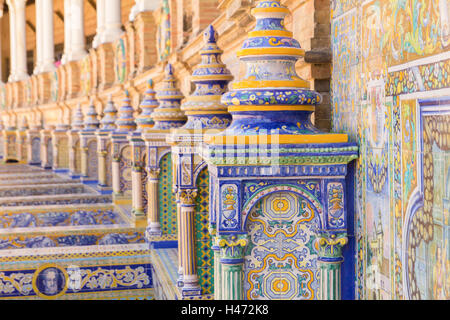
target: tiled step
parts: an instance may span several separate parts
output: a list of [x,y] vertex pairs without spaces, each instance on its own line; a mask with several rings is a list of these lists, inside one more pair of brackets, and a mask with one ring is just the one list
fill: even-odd
[[62,195],[47,195],[18,197],[0,198],[0,207],[29,206],[59,205],[89,204],[104,203],[104,204],[112,202],[112,195],[104,195],[94,194],[91,192],[85,193]]
[[114,209],[114,206],[101,204],[88,204],[90,205],[64,206],[57,206],[29,207],[13,207],[3,208],[0,212],[0,229],[23,228],[36,228],[53,226],[54,227],[87,225],[128,225],[119,212]]
[[3,285],[3,290],[0,290],[0,299],[16,299],[25,300],[48,299],[55,297],[42,296],[46,293],[47,288],[43,285],[41,280],[48,269],[52,269],[62,281],[58,282],[56,292],[61,293],[57,299],[69,300],[116,299],[153,299],[154,295],[150,259],[150,251],[146,244],[125,244],[121,245],[109,245],[91,246],[34,248],[11,250],[0,250],[0,281]]
[[80,194],[85,193],[92,190],[80,183],[70,183],[66,184],[57,184],[33,185],[6,186],[0,186],[0,198],[5,197],[16,197],[35,196],[48,195],[71,194]]
[[0,187],[2,186],[33,185],[54,184],[65,184],[74,183],[74,180],[65,178],[55,177],[53,178],[49,177],[47,178],[29,179],[1,180],[0,178]]
[[19,173],[30,172],[45,172],[45,170],[41,168],[27,165],[25,164],[3,164],[1,165],[0,166],[0,174],[7,173],[5,174],[11,173],[15,173],[15,172]]
[[31,228],[0,229],[0,250],[22,249],[39,248],[83,246],[118,245],[141,243],[145,243],[145,228],[126,227],[118,225],[112,225],[110,226],[88,226],[51,227]]
[[22,172],[12,173],[1,173],[0,176],[0,181],[9,180],[17,180],[36,179],[46,179],[59,177],[55,174],[52,172],[26,172],[20,171]]

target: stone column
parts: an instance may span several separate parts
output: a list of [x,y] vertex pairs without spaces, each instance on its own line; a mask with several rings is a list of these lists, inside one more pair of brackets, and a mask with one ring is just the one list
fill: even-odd
[[220,248],[217,243],[217,237],[213,235],[213,244],[211,248],[213,250],[214,254],[214,300],[222,300],[221,289],[222,284],[221,283],[221,272],[222,274],[220,259]]
[[10,82],[14,82],[15,81],[16,73],[16,47],[15,26],[15,9],[12,3],[12,0],[7,0],[9,11],[10,33],[10,73],[8,81]]
[[13,21],[10,20],[11,26],[11,67],[12,73],[9,81],[20,81],[26,79],[28,76],[27,70],[26,45],[25,4],[26,0],[6,0],[10,10],[10,16]]
[[156,168],[148,167],[147,170],[148,176],[147,180],[148,192],[148,202],[147,206],[148,224],[148,234],[150,235],[161,236],[162,234],[161,225],[160,227],[158,212],[158,186],[160,169]]
[[182,240],[179,234],[181,227],[181,206],[179,194],[175,185],[174,185],[172,189],[172,191],[176,196],[177,216],[176,214],[177,227],[178,237],[177,235],[178,257],[178,269],[177,274],[178,276],[177,281],[177,285],[180,289],[183,285],[183,277],[182,256]]
[[107,0],[97,0],[96,12],[97,14],[97,23],[96,34],[95,36],[92,44],[93,48],[97,48],[102,42],[102,38],[105,28],[105,1]]
[[112,183],[112,188],[113,192],[115,195],[119,195],[121,194],[120,185],[120,158],[113,158],[112,161],[112,178],[113,176]]
[[231,235],[219,235],[218,241],[218,245],[220,249],[221,279],[220,288],[217,288],[221,291],[220,296],[222,300],[244,300],[243,282],[244,272],[244,262],[245,248],[248,243],[248,236],[245,234],[233,234]]
[[156,9],[156,6],[160,4],[159,3],[155,1],[156,2],[145,0],[135,0],[135,5],[131,8],[129,18],[130,21],[134,21],[134,20],[139,13]]
[[195,237],[194,219],[195,217],[195,200],[197,196],[197,189],[179,189],[180,209],[180,228],[178,231],[178,238],[181,239],[181,256],[182,262],[181,264],[183,272],[183,281],[182,296],[201,295],[201,290],[199,284],[196,266]]
[[70,57],[69,61],[77,61],[83,58],[87,53],[85,46],[85,41],[84,18],[84,0],[71,0],[70,3],[70,27],[71,31],[70,38],[71,42],[70,53]]
[[320,300],[341,300],[341,263],[343,262],[342,251],[342,247],[349,241],[345,234],[319,234],[316,240],[319,250],[318,264],[320,272]]
[[143,205],[143,199],[142,176],[142,172],[143,168],[135,166],[132,169],[132,211],[135,217],[135,218],[142,217],[140,216],[145,215]]
[[[107,152],[105,151],[99,151],[97,152],[98,156],[98,173],[99,185],[101,186],[105,186],[107,185],[106,166],[106,160]],[[98,143],[98,146],[100,146],[100,143]]]
[[44,34],[42,26],[43,18],[42,4],[43,0],[36,0],[35,4],[36,24],[36,56],[35,67],[33,71],[33,74],[39,74],[42,64],[42,57],[43,41],[42,41]]
[[121,0],[109,0],[105,8],[104,18],[105,22],[104,27],[104,31],[101,37],[102,43],[112,42],[119,38],[123,33],[121,19]]
[[25,6],[26,0],[15,0],[16,12],[15,11],[16,20],[16,24],[15,35],[17,42],[17,48],[16,55],[17,53],[16,70],[16,81],[20,81],[28,78],[27,66],[26,43],[26,27],[25,10]]
[[71,9],[70,11],[71,0],[64,0],[64,53],[61,62],[64,64],[69,61],[70,61],[71,49]]
[[42,59],[40,68],[40,72],[49,72],[55,69],[54,63],[55,59],[54,52],[54,21],[53,17],[54,15],[53,4],[53,0],[39,0],[36,2],[41,2],[42,6],[41,10],[42,14],[41,19],[43,33],[42,36]]

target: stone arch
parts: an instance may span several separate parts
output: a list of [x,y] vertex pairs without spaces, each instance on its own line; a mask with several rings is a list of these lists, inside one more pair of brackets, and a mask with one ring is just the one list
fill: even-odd
[[319,269],[317,263],[317,249],[315,243],[315,228],[318,222],[318,213],[309,200],[302,196],[298,192],[279,190],[274,192],[267,193],[257,199],[256,203],[252,205],[249,212],[246,226],[249,242],[244,259],[244,293],[246,298],[250,300],[268,299],[273,300],[285,300],[289,299],[298,300],[310,300],[317,299],[320,282],[319,277]]
[[202,173],[205,168],[207,169],[207,165],[206,161],[202,161],[197,167],[195,167],[193,175],[193,181],[197,181],[198,176]]
[[276,192],[284,191],[285,192],[291,192],[295,193],[304,198],[308,200],[313,207],[317,210],[318,214],[318,226],[322,226],[323,218],[323,209],[321,204],[319,200],[308,192],[298,186],[289,184],[283,185],[273,185],[268,187],[262,188],[253,195],[246,201],[242,207],[241,215],[242,217],[242,230],[246,229],[248,214],[253,208],[258,201],[267,195]]

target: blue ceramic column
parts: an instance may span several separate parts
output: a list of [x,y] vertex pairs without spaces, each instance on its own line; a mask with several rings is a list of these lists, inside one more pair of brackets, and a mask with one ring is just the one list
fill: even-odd
[[[179,127],[185,124],[186,120],[186,116],[180,109],[180,102],[184,97],[177,87],[172,65],[168,63],[165,68],[164,73],[164,78],[160,88],[157,92],[156,98],[160,105],[151,112],[151,118],[154,122],[154,126],[148,129],[145,129],[142,135],[149,155],[147,169],[153,176],[152,180],[155,181],[160,171],[159,164],[160,159],[171,150],[165,139],[170,132],[170,129]],[[146,234],[149,236],[148,242],[154,236],[160,235],[161,231],[159,224],[158,211],[158,199],[152,198],[157,196],[157,184],[153,183],[153,192],[149,193],[148,204],[149,220]],[[181,240],[178,236],[178,262],[179,260],[178,273],[179,277],[178,284],[182,285],[181,250]],[[179,210],[177,210],[177,216],[178,230],[180,227]]]
[[69,175],[72,179],[76,179],[80,178],[81,174],[81,149],[79,132],[84,129],[84,118],[81,107],[81,104],[78,104],[77,108],[74,113],[71,128],[67,133],[68,138],[69,152]]
[[88,184],[96,184],[98,179],[97,166],[97,148],[96,131],[99,126],[98,114],[95,107],[94,103],[91,99],[91,102],[85,115],[84,124],[84,128],[79,133],[80,137],[81,157],[81,182]]
[[217,34],[213,27],[209,26],[204,33],[204,46],[200,52],[201,62],[194,69],[191,80],[196,86],[194,93],[188,97],[181,107],[188,119],[185,125],[171,131],[171,135],[167,137],[167,142],[172,145],[172,154],[174,158],[175,184],[180,202],[180,220],[179,239],[181,239],[181,255],[184,284],[182,290],[183,296],[201,295],[202,291],[197,274],[195,227],[196,203],[197,192],[196,175],[204,165],[204,161],[200,156],[200,146],[203,142],[203,137],[206,132],[219,132],[225,129],[231,121],[231,117],[225,105],[220,100],[223,93],[227,91],[229,82],[234,78],[221,60],[222,51],[217,45]]
[[117,111],[111,96],[109,94],[106,106],[103,111],[104,115],[100,122],[100,128],[96,131],[97,141],[98,165],[98,184],[97,186],[100,192],[104,194],[110,194],[112,191],[112,158],[111,154],[112,150],[112,144],[110,138],[110,133],[116,129]]
[[[124,163],[123,158],[123,149],[129,145],[127,137],[130,132],[136,130],[136,124],[133,115],[134,110],[130,103],[129,92],[125,89],[125,96],[123,102],[118,111],[118,116],[115,123],[116,129],[110,132],[110,137],[112,144],[112,177],[113,199],[116,204],[131,204],[131,200],[124,192],[121,181],[124,174],[124,170],[131,170],[131,163]],[[121,169],[121,162],[125,164]]]
[[[226,130],[217,134],[206,134],[202,153],[207,161],[212,183],[210,190],[214,203],[213,218],[221,250],[221,298],[226,299],[271,299],[275,297],[282,299],[311,299],[319,297],[326,299],[339,297],[339,282],[330,286],[330,282],[341,280],[338,272],[326,273],[340,267],[339,258],[331,263],[328,249],[312,251],[300,238],[295,242],[298,249],[291,251],[292,238],[299,236],[290,225],[309,227],[307,237],[318,239],[317,246],[333,243],[331,239],[346,237],[348,221],[347,205],[346,186],[347,164],[357,157],[358,149],[356,143],[349,143],[347,134],[322,132],[313,125],[311,119],[316,107],[322,100],[320,94],[310,89],[309,83],[297,75],[295,64],[305,53],[291,32],[285,29],[284,20],[290,11],[277,0],[259,0],[251,11],[256,20],[255,27],[248,35],[237,55],[246,68],[244,77],[232,84],[232,90],[224,94],[221,101],[232,115],[232,122]],[[249,215],[258,203],[265,211],[254,212],[255,217],[261,214],[260,233],[255,234],[249,226]],[[281,216],[290,210],[302,210],[313,215],[309,221],[303,221],[295,215],[278,219],[268,213],[274,210]],[[255,259],[262,262],[276,259],[277,264],[292,268],[290,273],[278,271],[277,267],[265,269],[255,265]],[[280,248],[266,248],[258,242],[263,237],[270,239],[275,229],[280,240]],[[297,267],[302,259],[300,252],[307,250],[311,264],[304,268]],[[264,203],[273,192],[281,198],[269,204]],[[242,239],[241,246],[237,247],[234,243],[223,239]],[[302,282],[306,274],[312,275],[308,287]],[[316,275],[319,267],[324,276],[320,280]],[[297,288],[298,292],[294,294],[286,288]],[[334,288],[329,292],[321,292],[321,288]],[[334,250],[333,254],[340,254],[342,250]],[[310,225],[314,218],[314,229]],[[325,233],[327,241],[322,239]]]

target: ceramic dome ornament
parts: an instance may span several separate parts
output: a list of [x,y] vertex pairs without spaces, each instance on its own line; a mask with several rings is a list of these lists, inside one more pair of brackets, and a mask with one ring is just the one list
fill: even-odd
[[167,130],[181,126],[185,123],[187,118],[180,108],[180,102],[184,97],[176,86],[176,81],[173,72],[173,68],[171,64],[167,64],[165,70],[165,76],[161,90],[158,91],[156,97],[159,102],[159,106],[155,109],[150,117],[154,120],[155,124],[152,130]]
[[284,26],[284,18],[290,11],[277,0],[271,1],[258,1],[255,8],[250,12],[256,17],[256,25],[254,30],[250,32],[237,54],[240,60],[246,64],[246,73],[243,79],[232,84],[232,90],[224,94],[221,101],[226,105],[233,118],[231,125],[220,135],[210,136],[205,139],[208,143],[225,145],[225,141],[238,141],[228,137],[233,136],[244,136],[246,143],[257,143],[261,142],[270,143],[273,137],[274,142],[283,143],[316,143],[347,142],[347,134],[332,134],[324,133],[314,127],[310,120],[316,105],[320,104],[322,99],[320,94],[309,89],[309,83],[301,78],[296,74],[295,65],[296,61],[304,56],[304,52],[297,40],[292,38],[292,32],[286,30]]
[[77,108],[74,113],[73,120],[71,125],[73,130],[83,130],[84,126],[84,122],[83,120],[84,118],[81,107],[81,104],[79,104],[78,103]]
[[129,94],[128,90],[125,90],[125,98],[122,100],[123,102],[122,106],[119,108],[118,117],[115,123],[119,131],[132,131],[136,129],[136,123],[133,116],[133,112],[134,112],[133,108],[130,104],[130,101]]
[[154,83],[152,79],[149,79],[147,83],[147,90],[145,91],[145,95],[140,105],[142,111],[140,115],[138,116],[136,120],[138,131],[143,131],[149,129],[153,127],[155,123],[151,117],[153,110],[159,106],[159,102],[156,99],[156,92],[154,89]]
[[117,127],[115,123],[117,119],[117,110],[112,99],[112,95],[109,95],[107,104],[104,110],[103,111],[104,115],[101,121],[100,121],[102,129],[109,130],[113,130]]
[[21,125],[20,125],[19,129],[20,131],[24,131],[28,129],[29,128],[28,123],[28,121],[26,117],[24,116],[22,119]]
[[223,52],[217,45],[217,33],[211,24],[204,32],[204,40],[205,44],[203,48],[200,52],[201,58],[201,63],[195,67],[190,80],[197,86],[193,94],[187,98],[185,103],[180,108],[184,111],[188,118],[187,122],[181,129],[224,129],[231,123],[231,116],[227,111],[227,106],[221,103],[221,97],[228,89],[228,83],[234,78],[221,60],[221,55]]
[[85,117],[84,126],[84,130],[86,131],[97,130],[100,124],[97,117],[98,117],[98,113],[96,111],[95,105],[93,101],[92,99]]

